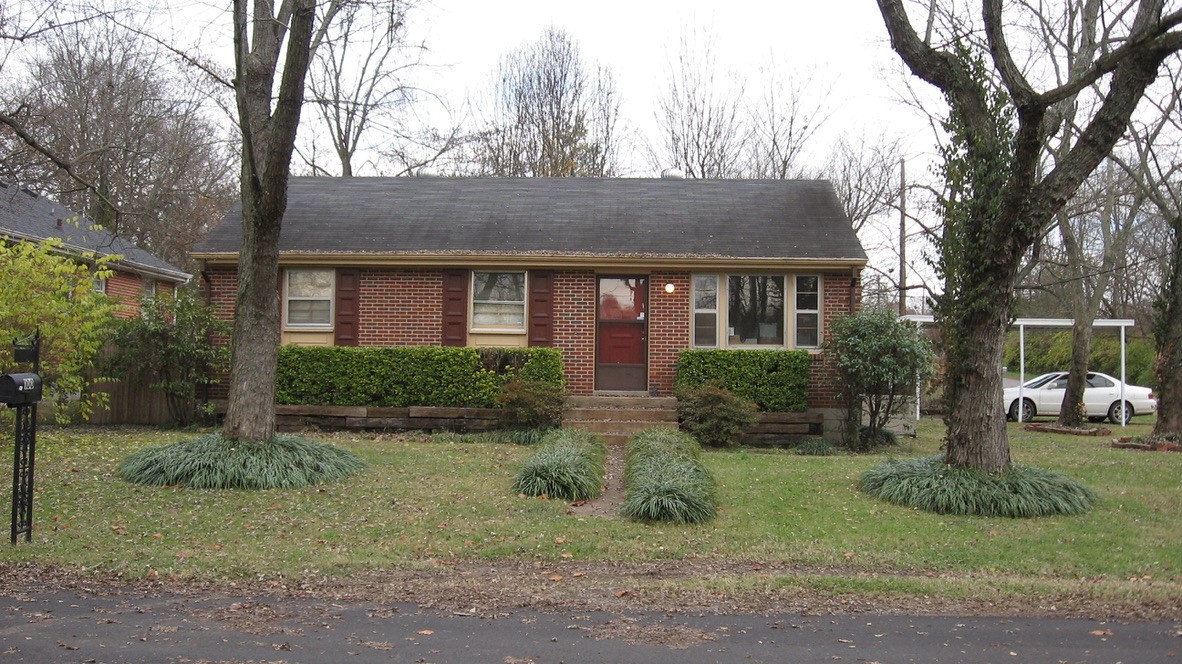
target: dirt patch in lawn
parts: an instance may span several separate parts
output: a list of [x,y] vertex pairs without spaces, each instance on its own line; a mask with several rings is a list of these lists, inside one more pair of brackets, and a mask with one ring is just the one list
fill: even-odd
[[[466,559],[423,561],[416,566],[354,572],[348,576],[227,582],[190,579],[133,580],[82,574],[32,564],[0,565],[0,592],[9,596],[33,595],[56,588],[94,593],[166,592],[195,596],[219,595],[226,598],[223,619],[246,623],[258,633],[291,628],[293,614],[281,604],[286,598],[324,602],[371,602],[380,608],[402,602],[463,615],[497,617],[522,608],[551,612],[605,611],[627,616],[642,611],[682,614],[724,615],[743,614],[845,615],[862,614],[1071,617],[1104,620],[1182,621],[1182,594],[1167,594],[1169,599],[1122,598],[1120,588],[1099,593],[1092,582],[1068,583],[1054,594],[982,592],[973,596],[817,589],[817,577],[872,579],[880,574],[749,562],[684,559],[633,563],[564,561],[487,561]],[[885,573],[903,580],[931,579],[931,574]],[[971,575],[940,574],[940,579],[972,583]],[[696,640],[702,635],[669,634],[666,640]]]
[[603,518],[618,518],[620,509],[624,500],[624,492],[623,479],[625,467],[625,445],[621,443],[607,445],[607,455],[605,461],[605,480],[604,489],[601,495],[593,500],[585,501],[578,501],[570,505],[567,513],[578,516],[591,516]]

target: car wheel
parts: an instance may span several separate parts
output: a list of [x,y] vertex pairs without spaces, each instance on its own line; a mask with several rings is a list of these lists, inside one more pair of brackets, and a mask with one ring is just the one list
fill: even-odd
[[[1023,399],[1024,404],[1021,421],[1028,422],[1036,415],[1036,409],[1034,403],[1029,399]],[[1010,420],[1019,421],[1019,415],[1018,400],[1016,400],[1010,404],[1008,415]]]
[[[1122,416],[1121,411],[1120,402],[1114,402],[1110,407],[1108,413],[1108,419],[1115,424],[1120,424]],[[1124,422],[1128,423],[1134,414],[1134,409],[1130,403],[1124,401]]]

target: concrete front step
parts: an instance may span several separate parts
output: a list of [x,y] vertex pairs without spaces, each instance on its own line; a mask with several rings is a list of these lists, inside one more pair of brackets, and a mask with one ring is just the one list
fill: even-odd
[[567,408],[564,418],[564,426],[586,430],[604,436],[610,444],[621,444],[637,432],[654,427],[677,428],[676,399],[641,396],[579,396],[567,398]]
[[639,421],[662,422],[675,422],[677,418],[676,410],[664,409],[610,408],[568,408],[565,412],[564,421]]
[[673,397],[629,396],[570,396],[566,398],[566,403],[569,408],[630,408],[653,409],[676,409],[677,399]]

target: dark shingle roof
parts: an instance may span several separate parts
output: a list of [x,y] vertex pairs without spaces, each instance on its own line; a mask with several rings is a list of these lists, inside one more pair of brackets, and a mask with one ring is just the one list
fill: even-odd
[[95,228],[90,220],[51,200],[10,184],[0,182],[0,237],[38,241],[49,238],[62,239],[65,250],[77,252],[87,251],[102,255],[118,254],[123,258],[116,263],[127,270],[180,283],[188,280],[190,275],[135,245],[104,230]]
[[[865,261],[865,254],[827,180],[699,180],[564,178],[342,178],[291,177],[280,243],[281,252],[374,253],[595,255],[616,256],[691,256],[747,258],[796,258]],[[241,205],[232,209],[196,250],[196,254],[238,252],[241,235]]]

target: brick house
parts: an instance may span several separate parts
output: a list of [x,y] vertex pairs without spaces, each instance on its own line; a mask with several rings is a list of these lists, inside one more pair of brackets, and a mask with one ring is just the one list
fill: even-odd
[[129,317],[138,314],[141,296],[159,291],[171,290],[191,279],[191,275],[127,241],[95,226],[91,221],[45,197],[14,185],[0,182],[0,240],[9,241],[27,240],[36,242],[51,238],[61,239],[63,251],[76,256],[90,253],[101,256],[118,255],[119,259],[108,264],[115,274],[106,279],[96,281],[96,287],[117,301],[116,316]]
[[[295,344],[380,345],[554,346],[562,349],[570,394],[619,393],[669,394],[679,353],[687,348],[804,348],[815,354],[810,387],[810,409],[837,409],[832,376],[820,350],[831,320],[860,306],[860,272],[868,259],[827,181],[550,178],[338,178],[298,177],[291,180],[280,242],[282,341]],[[237,206],[194,251],[209,298],[225,318],[231,318],[237,284],[236,263],[241,240],[241,209]]]

